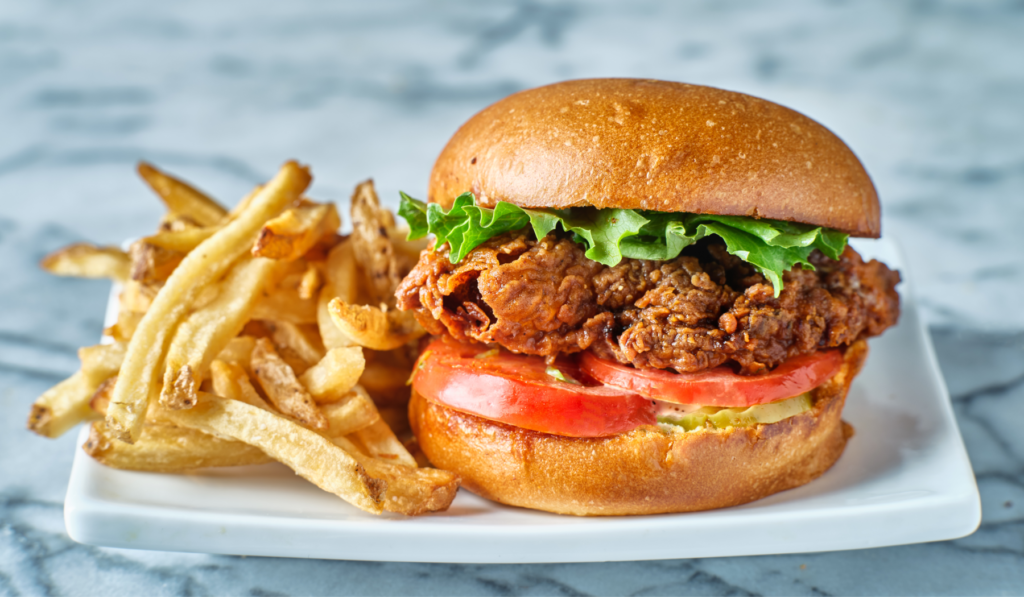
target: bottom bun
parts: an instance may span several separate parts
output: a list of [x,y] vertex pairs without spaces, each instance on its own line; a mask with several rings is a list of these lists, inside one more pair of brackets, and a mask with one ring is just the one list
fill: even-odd
[[465,487],[480,496],[505,504],[565,514],[596,516],[650,514],[707,510],[743,504],[805,484],[823,474],[839,458],[854,430],[840,418],[850,384],[867,355],[867,343],[861,340],[847,349],[840,372],[812,392],[814,404],[808,411],[776,423],[737,428],[686,431],[670,425],[646,425],[624,434],[600,438],[575,438],[546,434],[495,422],[430,402],[414,392],[410,404],[410,421],[421,449],[434,466],[459,474]]

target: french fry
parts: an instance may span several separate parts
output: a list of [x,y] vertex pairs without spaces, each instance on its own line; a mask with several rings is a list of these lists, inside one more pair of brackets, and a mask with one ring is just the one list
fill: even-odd
[[[256,319],[251,319],[245,326],[242,332],[242,336],[247,336],[252,338],[254,343],[258,338],[270,338],[270,330],[264,325],[263,321]],[[243,366],[248,369],[248,363],[244,363]]]
[[113,389],[117,379],[116,374],[100,384],[90,398],[88,403],[91,410],[100,416],[105,416]]
[[353,223],[353,231],[350,237],[356,261],[361,264],[367,278],[371,304],[384,304],[394,308],[396,300],[394,292],[406,272],[401,271],[388,231],[395,228],[394,216],[391,212],[381,207],[371,179],[357,185],[351,200],[351,215]]
[[358,303],[360,298],[359,291],[361,280],[359,269],[355,256],[351,239],[346,239],[330,250],[327,257],[325,269],[325,288],[330,289],[330,298],[338,297],[345,302],[352,304]]
[[317,314],[317,303],[315,299],[305,300],[299,296],[297,288],[280,287],[274,291],[259,298],[253,308],[251,315],[251,319],[285,321],[296,324],[314,324],[318,323]]
[[115,323],[103,329],[103,335],[111,338],[115,341],[127,344],[129,341],[144,313],[131,311],[126,309],[120,308],[117,315],[117,319]]
[[428,238],[424,238],[413,240],[407,240],[409,229],[405,226],[396,226],[388,230],[390,240],[394,249],[396,257],[400,265],[401,271],[407,272],[411,270],[419,260],[420,253],[428,247]]
[[220,293],[213,301],[189,314],[176,331],[167,352],[163,386],[160,399],[162,405],[168,408],[189,408],[195,404],[196,392],[212,361],[244,327],[254,303],[278,266],[274,261],[244,256],[220,285]]
[[[81,245],[53,254],[44,265],[59,273],[112,277],[122,281],[117,322],[105,331],[116,343],[81,348],[82,369],[39,397],[29,417],[29,429],[54,438],[77,423],[98,418],[83,448],[97,461],[110,467],[149,472],[184,472],[198,468],[280,461],[318,486],[371,513],[387,511],[416,515],[448,508],[460,482],[456,474],[416,467],[416,461],[392,430],[408,431],[403,409],[411,340],[424,333],[412,318],[394,309],[394,285],[416,262],[422,243],[405,241],[390,212],[381,208],[370,181],[357,187],[353,203],[356,232],[349,237],[340,236],[337,208],[300,198],[310,181],[308,171],[289,161],[272,181],[248,194],[230,213],[200,191],[143,163],[138,171],[169,207],[157,233],[133,243],[130,253]],[[378,411],[377,397],[386,405]]]
[[335,444],[341,447],[363,466],[368,473],[388,482],[382,499],[384,510],[412,516],[447,510],[454,498],[459,485],[459,477],[451,472],[430,468],[417,468],[378,460],[363,454],[354,443],[344,437],[334,438]]
[[336,232],[326,234],[318,240],[316,244],[307,251],[303,256],[303,260],[321,266],[326,260],[329,252],[336,246],[347,239],[348,235],[342,235]]
[[328,435],[332,437],[342,437],[356,432],[377,422],[381,418],[372,401],[365,392],[356,387],[345,395],[339,401],[322,406],[322,410],[329,423],[329,430]]
[[81,362],[81,370],[90,386],[97,387],[118,372],[123,362],[126,352],[126,344],[119,342],[108,344],[101,344],[87,347],[83,347],[78,350],[78,356]]
[[158,283],[144,284],[138,281],[132,280],[128,280],[123,285],[122,291],[119,297],[120,310],[125,311],[129,311],[139,313],[145,313],[149,309],[163,283]]
[[382,351],[395,349],[427,333],[416,320],[412,311],[402,311],[391,309],[384,311],[377,307],[347,304],[336,297],[329,302],[328,309],[333,322],[341,330],[343,334],[361,346]]
[[138,438],[151,396],[159,394],[160,374],[170,337],[184,317],[190,304],[203,288],[221,276],[239,256],[246,252],[262,225],[300,197],[310,181],[309,171],[289,161],[252,201],[248,208],[185,257],[156,297],[133,335],[108,409],[107,422],[109,428],[119,438],[130,443]]
[[181,215],[168,211],[163,217],[158,228],[159,232],[178,232],[190,229],[201,228],[201,226],[192,218],[186,215]]
[[131,261],[131,279],[141,283],[163,282],[167,279],[185,256],[182,252],[167,249],[146,243],[143,239],[132,243],[129,249],[129,254]]
[[324,280],[319,268],[311,262],[308,262],[306,271],[303,275],[300,283],[298,287],[298,294],[301,299],[308,300],[317,297],[319,289],[322,287]]
[[231,209],[228,215],[228,219],[234,219],[241,213],[248,209],[255,197],[264,189],[265,185],[258,185],[251,191]]
[[261,450],[322,489],[338,496],[361,509],[376,514],[383,511],[383,497],[387,490],[387,481],[370,475],[352,455],[337,446],[324,436],[276,414],[242,402],[204,393],[196,407],[186,410],[160,412],[160,416],[179,426],[192,428],[220,438],[242,441]]
[[356,439],[365,449],[365,453],[370,456],[413,467],[417,466],[416,461],[397,438],[385,421],[379,420],[374,423],[355,432],[349,437]]
[[128,280],[131,267],[131,261],[128,255],[120,249],[113,247],[99,247],[86,243],[76,243],[58,250],[44,257],[40,264],[43,269],[55,275],[88,278],[107,278],[122,282]]
[[96,389],[80,370],[68,378],[46,391],[32,406],[26,428],[40,435],[51,438],[58,438],[69,429],[82,422],[96,417],[88,404]]
[[243,335],[231,339],[221,352],[217,355],[217,359],[233,365],[237,365],[244,370],[248,370],[250,365],[251,355],[255,345],[255,337]]
[[219,225],[203,227],[192,227],[174,231],[163,231],[141,239],[152,246],[185,254],[190,252],[223,227]]
[[[285,321],[263,321],[271,334],[271,338],[279,354],[291,365],[299,376],[310,367],[323,359],[327,353],[316,330],[307,325],[303,326]],[[292,362],[297,360],[298,367]]]
[[256,391],[252,385],[245,371],[239,366],[219,360],[214,360],[210,370],[212,383],[214,391],[217,395],[236,400],[267,410],[273,410]]
[[358,302],[359,273],[350,240],[346,240],[335,246],[328,254],[326,265],[325,282],[319,294],[317,305],[317,322],[324,345],[328,348],[339,348],[356,345],[354,341],[346,336],[333,322],[328,305],[332,299],[337,298],[348,304],[354,304]]
[[32,406],[27,425],[30,430],[47,437],[56,438],[78,423],[95,418],[96,414],[91,407],[91,401],[98,388],[117,373],[125,353],[125,344],[116,343],[79,348],[78,354],[82,364],[80,369],[71,376],[45,392]]
[[[194,312],[205,309],[209,305],[221,296],[224,285],[223,281],[220,283],[213,283],[201,288],[193,300],[191,306],[191,311]],[[229,269],[229,272],[234,271]]]
[[281,260],[294,260],[300,258],[324,235],[336,231],[340,226],[340,219],[335,205],[309,202],[289,209],[264,225],[252,249],[253,256]]
[[227,210],[214,200],[194,187],[159,170],[147,163],[140,162],[137,169],[139,174],[164,202],[170,211],[176,215],[189,217],[201,226],[209,226],[217,224],[222,221],[227,214]]
[[334,323],[330,313],[329,306],[330,301],[336,298],[329,286],[325,285],[320,292],[317,303],[317,323],[323,343],[327,349],[340,348],[348,347],[357,345],[354,341],[346,336]]
[[142,283],[163,282],[188,253],[220,229],[219,225],[208,227],[194,227],[173,231],[165,231],[140,239],[132,244],[129,251],[131,262],[131,278]]
[[116,439],[103,421],[95,421],[91,427],[89,437],[82,447],[85,452],[102,464],[116,469],[164,473],[179,473],[202,468],[251,465],[268,463],[274,461],[260,449],[238,441],[221,439],[196,430],[167,424],[147,422],[143,427],[140,437],[134,444],[127,444]]
[[118,313],[117,320],[112,326],[104,329],[104,335],[108,336],[117,342],[125,343],[129,342],[144,313],[121,308]]
[[330,425],[310,395],[297,379],[294,372],[276,352],[271,342],[265,338],[258,339],[252,354],[251,368],[256,379],[273,405],[281,412],[292,417],[305,426],[320,431],[326,431]]
[[317,403],[325,403],[336,402],[352,389],[359,379],[365,365],[365,361],[362,350],[357,347],[331,349],[322,359],[303,373],[300,377],[300,381]]

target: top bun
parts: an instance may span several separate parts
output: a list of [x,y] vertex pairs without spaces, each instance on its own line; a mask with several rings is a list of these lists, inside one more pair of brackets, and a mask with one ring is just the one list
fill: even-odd
[[865,169],[850,149],[828,129],[800,113],[759,98],[714,88],[655,80],[623,79],[589,79],[563,82],[516,93],[484,109],[463,125],[444,148],[432,171],[428,198],[446,208],[461,194],[471,190],[483,206],[505,201],[525,208],[586,206],[746,216],[801,222],[840,230],[855,236],[876,237],[880,236],[880,210],[876,191]]

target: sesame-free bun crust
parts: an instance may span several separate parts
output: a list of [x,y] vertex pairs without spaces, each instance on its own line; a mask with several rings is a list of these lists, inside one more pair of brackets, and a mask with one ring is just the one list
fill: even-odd
[[859,341],[846,350],[844,365],[834,377],[814,391],[813,409],[776,423],[751,427],[687,432],[658,425],[640,427],[630,432],[606,438],[572,438],[541,433],[495,422],[429,402],[413,391],[409,417],[420,447],[434,466],[459,474],[465,487],[481,496],[505,504],[572,515],[626,515],[697,511],[738,505],[805,484],[823,474],[841,455],[853,429],[840,418],[850,383],[859,370],[867,353],[866,341]]
[[429,199],[447,208],[458,195],[471,190],[483,205],[493,206],[500,199],[526,208],[587,206],[749,216],[800,222],[838,229],[859,237],[880,236],[880,210],[875,188],[859,160],[841,140],[823,126],[800,113],[759,98],[715,88],[664,81],[631,79],[588,79],[563,82],[516,93],[484,109],[463,125],[443,149],[430,176]]

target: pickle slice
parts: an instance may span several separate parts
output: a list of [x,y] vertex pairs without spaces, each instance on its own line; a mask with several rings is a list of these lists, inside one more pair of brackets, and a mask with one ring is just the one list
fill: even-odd
[[809,410],[812,406],[812,399],[809,392],[773,403],[757,405],[744,408],[702,407],[695,411],[678,416],[658,416],[658,422],[680,426],[689,431],[703,427],[723,429],[730,427],[745,427],[760,424],[768,424],[777,422]]

